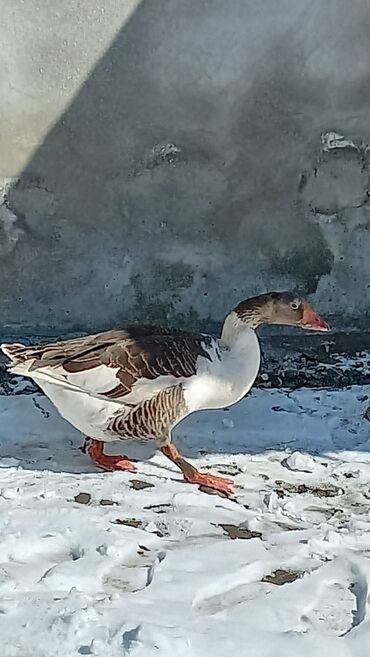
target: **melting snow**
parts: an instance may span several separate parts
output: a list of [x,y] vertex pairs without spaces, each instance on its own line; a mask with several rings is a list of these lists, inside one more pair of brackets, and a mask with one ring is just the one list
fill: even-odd
[[235,477],[236,491],[234,500],[207,494],[181,481],[180,473],[162,455],[142,452],[138,473],[98,473],[81,451],[82,437],[58,416],[44,396],[36,394],[0,397],[0,657],[70,657],[82,655],[108,657],[236,657],[315,657],[322,653],[339,657],[369,657],[370,501],[370,424],[365,416],[369,403],[370,389],[355,387],[345,390],[255,391],[232,409],[195,414],[177,427],[176,442],[185,455],[200,467]]

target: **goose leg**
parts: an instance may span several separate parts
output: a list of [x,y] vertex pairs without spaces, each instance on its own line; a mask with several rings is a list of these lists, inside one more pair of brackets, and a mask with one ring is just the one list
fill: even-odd
[[104,442],[90,438],[86,438],[85,445],[85,450],[97,467],[107,471],[122,470],[124,471],[135,472],[137,467],[125,456],[121,455],[106,455],[103,450]]
[[184,480],[191,483],[210,488],[228,495],[232,494],[234,489],[234,484],[232,480],[222,477],[200,472],[182,457],[174,445],[170,443],[167,443],[161,447],[161,452],[179,467],[183,474]]

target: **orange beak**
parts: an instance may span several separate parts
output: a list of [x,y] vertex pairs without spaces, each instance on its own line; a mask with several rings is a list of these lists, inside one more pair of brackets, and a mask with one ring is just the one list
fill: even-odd
[[306,329],[318,331],[329,331],[330,329],[329,325],[318,315],[315,312],[309,304],[305,302],[304,306],[303,315],[301,322],[301,326]]

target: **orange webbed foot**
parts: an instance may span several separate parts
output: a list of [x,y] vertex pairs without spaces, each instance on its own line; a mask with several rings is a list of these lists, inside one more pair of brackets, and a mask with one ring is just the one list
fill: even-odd
[[228,496],[234,492],[234,484],[233,480],[218,476],[213,475],[206,473],[202,473],[198,471],[191,471],[187,472],[184,472],[184,479],[189,483],[197,484],[214,490],[222,493]]
[[136,472],[136,467],[133,462],[129,460],[126,456],[120,455],[108,455],[104,454],[103,447],[104,443],[100,441],[92,439],[88,439],[86,442],[86,451],[97,467],[106,471],[116,471],[118,470],[132,472]]

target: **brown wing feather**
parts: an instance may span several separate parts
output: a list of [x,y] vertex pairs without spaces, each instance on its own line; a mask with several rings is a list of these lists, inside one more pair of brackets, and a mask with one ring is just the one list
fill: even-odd
[[105,394],[114,399],[130,392],[134,383],[142,378],[153,380],[160,376],[170,375],[177,378],[192,376],[196,373],[196,363],[199,355],[211,360],[209,353],[205,349],[205,336],[189,334],[177,335],[162,334],[162,335],[143,336],[139,339],[119,342],[107,348],[102,354],[99,362],[113,368],[119,368],[116,375],[121,384]]
[[117,386],[103,394],[113,399],[121,397],[129,393],[136,381],[142,378],[152,380],[160,376],[187,377],[195,374],[197,358],[201,355],[211,361],[211,357],[206,348],[213,341],[210,336],[188,333],[183,331],[166,329],[149,325],[128,327],[124,330],[113,330],[85,337],[43,345],[30,346],[12,345],[4,345],[4,350],[16,363],[34,359],[30,371],[43,367],[61,367],[68,373],[77,373],[92,369],[101,365],[117,369]]

